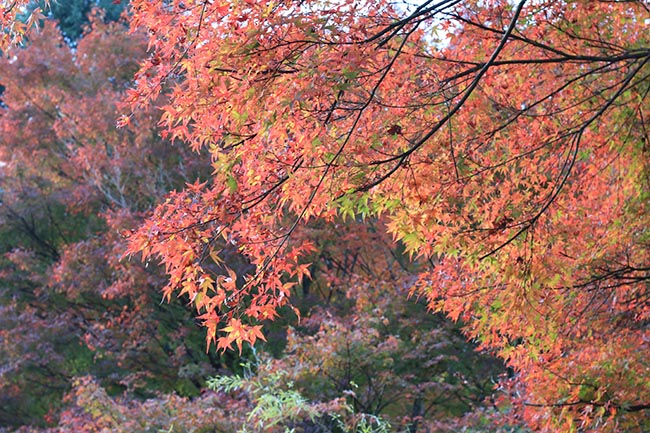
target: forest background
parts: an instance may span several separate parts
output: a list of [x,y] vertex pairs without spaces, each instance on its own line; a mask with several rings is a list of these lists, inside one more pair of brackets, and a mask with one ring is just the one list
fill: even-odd
[[[3,3],[4,55],[0,65],[0,250],[0,430],[27,432],[207,432],[264,431],[329,432],[404,432],[647,431],[650,405],[648,206],[648,93],[650,89],[647,2],[447,1],[394,5],[384,2],[118,2],[72,1],[22,7],[16,2]],[[41,29],[22,34],[35,22]]]

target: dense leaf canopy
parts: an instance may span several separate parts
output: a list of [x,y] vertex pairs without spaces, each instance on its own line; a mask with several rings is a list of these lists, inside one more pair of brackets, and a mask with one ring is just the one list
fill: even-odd
[[[426,0],[418,5],[377,0],[252,1],[248,0],[164,1],[133,0],[128,18],[133,32],[146,31],[148,46],[122,108],[121,127],[140,131],[143,112],[159,107],[161,137],[195,152],[211,168],[165,196],[142,225],[128,235],[128,253],[160,261],[168,277],[163,297],[188,299],[207,331],[208,346],[239,351],[264,339],[263,324],[298,312],[299,287],[304,297],[317,288],[324,303],[329,289],[407,296],[426,304],[428,309],[461,322],[466,336],[506,361],[514,373],[498,383],[514,405],[508,416],[541,431],[646,431],[650,406],[650,271],[648,130],[650,79],[649,7],[646,1]],[[147,204],[119,203],[134,181],[110,184],[114,166],[90,166],[102,178],[93,184],[117,207],[147,208]],[[355,325],[325,324],[314,337],[356,330]],[[12,10],[1,18],[11,23]],[[368,334],[364,344],[381,334]]]
[[[618,429],[617,422],[636,424],[635,412],[648,408],[648,294],[647,131],[650,51],[647,38],[648,9],[644,2],[556,1],[428,1],[406,12],[386,2],[283,2],[217,1],[197,4],[133,2],[133,27],[147,27],[153,54],[142,66],[130,100],[145,103],[169,88],[169,104],[162,106],[167,137],[181,140],[212,159],[213,178],[170,196],[131,241],[131,251],[161,257],[171,279],[164,293],[188,294],[208,329],[208,338],[222,348],[261,338],[259,321],[273,316],[288,300],[292,283],[307,275],[303,258],[314,248],[306,232],[313,221],[341,218],[382,218],[391,233],[422,266],[417,280],[409,284],[414,295],[426,297],[430,308],[466,322],[466,332],[488,349],[495,350],[519,372],[516,388],[526,417],[534,426]],[[226,244],[236,245],[256,268],[245,275],[220,268],[219,251]]]

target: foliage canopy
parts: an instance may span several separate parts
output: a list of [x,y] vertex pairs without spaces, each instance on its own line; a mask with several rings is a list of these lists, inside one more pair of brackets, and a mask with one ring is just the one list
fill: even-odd
[[[159,257],[171,278],[164,294],[188,294],[208,330],[208,340],[223,348],[262,338],[259,322],[276,316],[277,309],[288,302],[291,286],[310,276],[304,259],[315,249],[307,231],[314,221],[342,218],[381,218],[389,231],[421,265],[417,280],[408,283],[412,294],[426,298],[431,309],[464,321],[468,335],[506,359],[518,371],[517,390],[526,420],[538,428],[614,429],[639,423],[650,401],[648,370],[648,184],[647,131],[650,51],[647,38],[648,7],[645,2],[569,1],[492,1],[426,1],[406,13],[385,1],[287,2],[218,1],[192,4],[133,1],[132,26],[148,28],[152,56],[143,63],[130,99],[135,104],[147,103],[169,87],[169,103],[162,106],[165,135],[211,157],[213,178],[171,195],[131,240],[131,251]],[[225,245],[235,245],[255,269],[237,273],[224,267],[218,254]]]
[[[207,342],[224,350],[265,339],[261,325],[286,310],[296,289],[319,279],[322,226],[345,233],[342,240],[371,240],[369,222],[399,243],[412,261],[395,290],[425,301],[429,309],[463,322],[465,334],[507,361],[516,373],[513,380],[501,382],[517,403],[512,413],[540,431],[642,431],[648,428],[650,315],[648,116],[650,84],[649,8],[646,1],[430,0],[406,10],[387,1],[268,1],[228,0],[156,2],[133,0],[129,19],[133,30],[146,29],[149,45],[127,99],[134,111],[120,118],[120,125],[128,128],[149,105],[160,106],[163,138],[182,142],[210,161],[212,174],[167,195],[146,222],[129,237],[129,253],[159,259],[168,276],[164,297],[187,296],[207,330]],[[381,286],[380,256],[366,261],[375,272],[361,273],[349,281],[353,289]],[[364,221],[369,223],[355,233],[348,228]]]

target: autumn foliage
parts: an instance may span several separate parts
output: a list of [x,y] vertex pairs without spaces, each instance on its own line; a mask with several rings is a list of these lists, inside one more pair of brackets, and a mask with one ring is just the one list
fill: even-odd
[[0,112],[0,331],[0,427],[55,420],[63,396],[78,376],[93,375],[99,384],[112,393],[127,389],[138,395],[174,391],[184,396],[197,394],[206,376],[224,361],[219,355],[204,355],[203,334],[195,328],[192,317],[181,302],[159,305],[164,276],[157,267],[121,260],[127,245],[123,233],[138,226],[144,212],[167,190],[182,186],[187,178],[196,178],[201,170],[186,148],[174,146],[158,137],[157,114],[154,110],[142,111],[133,121],[134,127],[117,130],[115,123],[119,104],[147,47],[142,35],[129,35],[124,24],[104,24],[101,15],[92,15],[92,27],[71,52],[52,22],[45,22],[41,30],[31,35],[28,48],[11,50],[12,56],[0,59],[0,82],[4,87]]
[[[141,227],[127,232],[129,256],[160,264],[167,275],[163,298],[189,300],[207,334],[207,346],[242,351],[267,337],[262,327],[270,320],[302,315],[299,307],[318,289],[319,301],[326,304],[346,292],[364,301],[363,292],[405,296],[462,324],[464,334],[482,349],[501,357],[513,371],[497,383],[504,398],[493,403],[512,422],[523,422],[537,431],[647,431],[650,406],[649,347],[650,298],[648,129],[650,78],[647,1],[425,1],[414,7],[383,1],[265,1],[233,0],[156,2],[132,0],[129,20],[133,33],[144,32],[149,40],[117,123],[125,130],[139,131],[154,107],[160,108],[160,137],[196,154],[192,159],[210,165],[167,194],[147,191],[157,204]],[[84,174],[113,207],[143,210],[153,203],[122,202],[122,197],[143,197],[130,187],[160,185],[153,178],[127,179],[136,167],[121,164],[116,152],[107,165],[79,149]],[[304,347],[321,338],[334,346],[341,332],[370,332],[362,340],[396,352],[400,345],[365,322],[346,318],[299,339]],[[74,143],[74,130],[87,135],[102,126],[79,117],[64,143]],[[119,152],[138,152],[138,143],[128,142]]]
[[[506,359],[518,372],[513,392],[520,397],[519,408],[532,427],[550,430],[573,428],[611,430],[638,425],[649,404],[647,368],[648,312],[647,173],[648,11],[643,2],[427,2],[405,13],[384,2],[218,2],[163,5],[134,1],[132,26],[148,28],[152,55],[141,67],[131,101],[145,104],[169,86],[170,102],[162,107],[166,135],[210,156],[214,171],[211,179],[170,196],[131,240],[131,251],[161,258],[171,278],[165,294],[187,293],[219,348],[260,338],[258,323],[287,302],[290,286],[308,276],[303,264],[313,245],[298,234],[317,220],[334,221],[338,218],[383,218],[389,231],[422,266],[410,289],[413,296],[427,298],[430,308],[464,321],[467,334]],[[212,264],[225,244],[235,245],[256,268],[237,276]]]

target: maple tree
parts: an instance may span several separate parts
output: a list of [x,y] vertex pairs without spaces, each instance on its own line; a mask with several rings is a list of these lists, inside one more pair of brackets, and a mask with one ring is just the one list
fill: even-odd
[[[188,295],[218,349],[262,339],[260,321],[275,317],[279,308],[287,304],[293,286],[310,276],[306,258],[315,251],[314,242],[296,233],[319,220],[332,222],[339,218],[384,218],[387,229],[421,265],[418,279],[410,284],[412,294],[426,299],[431,309],[464,321],[467,334],[508,361],[517,373],[512,392],[521,399],[512,416],[522,416],[535,428],[550,431],[580,429],[584,431],[644,430],[650,402],[647,352],[648,346],[647,129],[650,51],[647,38],[648,6],[644,1],[426,1],[406,12],[386,1],[268,1],[152,2],[132,1],[131,26],[148,30],[151,54],[142,64],[129,100],[137,105],[155,101],[168,88],[169,102],[161,104],[165,137],[181,141],[210,158],[214,172],[210,179],[169,195],[131,240],[130,252],[159,257],[170,278],[164,296]],[[252,266],[237,272],[224,265],[223,250],[235,246]]]
[[176,392],[184,397],[198,394],[207,375],[237,361],[233,355],[204,354],[203,336],[183,302],[160,305],[159,289],[165,278],[158,266],[121,261],[126,245],[122,233],[140,225],[142,214],[168,189],[182,186],[187,179],[208,171],[185,147],[173,146],[159,137],[155,110],[145,110],[134,118],[134,127],[118,130],[115,126],[118,106],[147,47],[141,34],[130,35],[123,23],[105,24],[102,14],[93,14],[83,39],[71,50],[53,23],[46,21],[41,31],[31,34],[28,45],[11,50],[11,57],[0,59],[0,81],[5,87],[0,108],[0,368],[0,428],[25,424],[41,425],[54,423],[59,409],[66,404],[61,399],[77,376],[91,375],[112,395],[126,391],[143,398],[158,392]]

